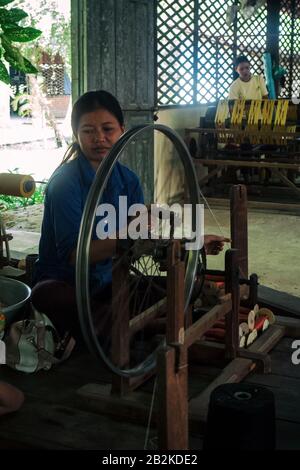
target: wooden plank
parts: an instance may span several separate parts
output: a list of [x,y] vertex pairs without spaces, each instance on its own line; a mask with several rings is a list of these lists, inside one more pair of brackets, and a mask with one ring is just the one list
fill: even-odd
[[232,308],[232,303],[230,299],[222,304],[216,305],[213,308],[186,330],[185,337],[185,344],[188,349],[194,342],[202,337],[209,328],[213,326],[214,323],[220,319],[225,315],[230,312]]
[[300,318],[293,318],[276,315],[276,325],[285,327],[286,336],[290,336],[288,337],[293,338],[299,339],[300,337]]
[[[248,200],[248,209],[261,210],[267,209],[267,210],[276,212],[277,213],[283,212],[294,213],[300,213],[300,204],[294,203],[289,204],[268,202],[254,201]],[[224,208],[229,208],[230,203],[229,199],[223,198],[207,198],[208,204],[209,202],[210,207],[215,208],[220,207]]]
[[273,310],[275,314],[292,316],[300,318],[300,298],[287,293],[283,292],[264,286],[260,285],[258,288],[258,303],[260,307],[266,306]]
[[248,277],[248,223],[247,190],[245,185],[233,185],[230,191],[230,220],[232,247],[238,250],[238,262],[242,278],[247,279]]
[[144,427],[139,427],[121,422],[116,423],[104,416],[100,417],[89,412],[65,406],[64,407],[45,401],[33,399],[28,395],[22,408],[16,413],[1,417],[0,424],[0,438],[1,446],[7,440],[12,442],[15,448],[25,447],[37,449],[46,449],[69,450],[73,449],[87,450],[139,448],[143,448],[143,442],[145,434]]
[[166,339],[167,343],[177,343],[184,344],[184,288],[183,290],[184,283],[185,267],[184,262],[180,261],[180,246],[179,241],[174,241],[171,245],[168,251],[168,266],[167,289],[167,322]]
[[268,353],[281,339],[285,334],[285,328],[280,326],[272,325],[253,343],[250,347],[246,350],[261,353]]
[[77,394],[84,399],[84,407],[93,411],[99,413],[114,417],[118,416],[122,416],[122,420],[127,420],[134,423],[146,423],[147,416],[149,412],[151,400],[151,394],[138,391],[126,395],[121,397],[111,395],[111,384],[100,384],[90,383],[77,390]]
[[[197,397],[191,400],[189,410],[195,419],[206,421],[210,396],[212,391],[219,385],[226,383],[235,383],[239,382],[255,369],[256,365],[253,361],[249,359],[237,358],[230,362],[216,379],[210,384],[206,390]],[[281,338],[284,334],[284,328],[272,325],[269,329],[248,348],[247,351],[261,353],[268,353]]]
[[300,400],[300,379],[292,377],[283,377],[275,374],[269,375],[256,374],[246,379],[247,382],[267,387],[273,392],[276,404],[276,414],[278,419],[283,419],[292,421],[300,424],[300,408],[299,404]]
[[212,159],[194,159],[194,164],[197,165],[201,164],[205,166],[226,166],[239,167],[260,168],[283,169],[290,169],[298,171],[300,166],[300,162],[295,163],[275,162],[258,161],[256,162],[252,160],[246,161],[247,160]]
[[188,449],[188,405],[187,382],[187,350],[185,346],[181,345],[175,345],[174,347],[168,346],[161,349],[158,353],[158,361],[157,366],[158,374],[157,378],[158,396],[158,408],[157,410],[159,446],[159,450],[184,450]]
[[[129,272],[127,266],[121,263],[119,258],[115,258],[113,261],[112,280],[112,322],[111,345],[111,357],[112,363],[120,369],[127,368],[130,360],[130,333],[129,329],[130,311],[129,300],[130,296],[129,285]],[[117,393],[121,395],[127,393],[129,386],[129,382],[128,378],[118,376],[114,374],[112,376],[112,385],[113,393]]]
[[132,336],[138,331],[143,328],[152,320],[156,318],[163,313],[164,310],[166,305],[166,298],[164,298],[159,301],[150,307],[140,314],[130,320],[129,324],[130,330],[130,335]]
[[[258,132],[257,130],[243,130],[232,128],[228,129],[220,128],[206,128],[195,127],[191,128],[185,128],[184,130],[187,135],[191,133],[210,134],[230,134],[228,135],[236,134],[240,136],[246,136],[250,135],[257,136]],[[273,136],[278,137],[282,136],[286,137],[290,137],[294,140],[295,139],[300,138],[300,133],[286,132],[273,130],[269,131],[260,131],[258,135],[266,137]]]
[[205,422],[207,418],[208,407],[211,393],[216,387],[222,384],[227,383],[238,383],[252,371],[256,367],[252,360],[238,358],[231,361],[229,365],[225,367],[221,374],[205,389],[205,391],[198,396],[190,400],[189,407],[189,413],[193,416],[193,420]]
[[231,249],[226,251],[225,256],[225,292],[231,294],[232,308],[225,318],[225,332],[226,358],[234,359],[237,355],[237,351],[239,346],[239,317],[240,297],[239,278],[240,274],[239,270],[240,266],[240,257],[244,254],[236,249]]

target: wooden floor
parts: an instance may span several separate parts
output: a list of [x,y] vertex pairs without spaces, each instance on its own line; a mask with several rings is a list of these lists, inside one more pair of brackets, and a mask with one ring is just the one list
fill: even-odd
[[[143,449],[144,445],[151,398],[153,390],[154,378],[145,384],[140,391],[133,393],[130,399],[135,401],[135,396],[143,396],[143,406],[146,406],[146,413],[128,414],[138,422],[130,423],[118,413],[116,417],[103,415],[96,411],[93,404],[81,398],[77,392],[79,388],[89,383],[103,384],[110,382],[110,374],[85,351],[75,351],[72,357],[66,362],[50,370],[28,375],[1,366],[0,379],[18,386],[25,394],[26,400],[21,410],[13,414],[1,417],[0,424],[0,448],[63,449],[97,450],[110,449],[130,450]],[[285,337],[277,345],[271,353],[272,363],[272,373],[267,375],[252,373],[245,381],[266,386],[274,393],[276,402],[277,426],[277,449],[300,449],[300,363],[297,367],[291,363],[291,356],[293,351],[291,347],[293,340]],[[198,364],[190,367],[189,395],[192,399],[203,390],[220,372],[220,368]],[[190,449],[202,449],[203,426],[194,423],[190,437]],[[149,448],[155,448],[157,431],[154,425],[150,432]]]

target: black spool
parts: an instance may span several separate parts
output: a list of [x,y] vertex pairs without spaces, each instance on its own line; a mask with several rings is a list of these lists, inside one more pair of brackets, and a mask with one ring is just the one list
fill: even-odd
[[211,450],[215,449],[230,450],[238,449],[245,450],[275,450],[276,444],[275,403],[273,392],[263,387],[245,383],[239,383],[237,384],[223,384],[214,389],[211,395],[209,406],[206,432],[204,442],[204,450]]

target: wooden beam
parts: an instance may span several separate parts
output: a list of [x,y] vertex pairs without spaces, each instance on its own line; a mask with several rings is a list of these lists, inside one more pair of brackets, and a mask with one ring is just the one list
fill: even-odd
[[274,136],[275,137],[288,137],[294,140],[300,137],[300,132],[289,132],[272,130],[268,131],[258,131],[257,129],[253,130],[247,129],[244,130],[232,128],[228,129],[220,128],[204,128],[196,127],[194,128],[185,128],[185,135],[187,136],[192,133],[202,134],[206,135],[209,134],[214,135],[222,134],[237,135],[241,137],[241,138],[251,136],[270,137]]
[[157,378],[158,396],[158,426],[159,450],[183,450],[188,449],[188,404],[187,381],[187,351],[184,345],[175,345],[173,346],[167,346],[158,351],[158,374]]
[[274,173],[288,186],[292,189],[297,196],[300,197],[300,189],[292,182],[277,168],[273,168],[272,171]]
[[[252,209],[267,210],[276,212],[280,212],[299,213],[300,211],[300,204],[295,203],[295,204],[276,203],[255,201],[248,200],[248,209]],[[230,205],[230,200],[223,198],[207,198],[208,203],[212,207],[223,207],[228,208]]]
[[130,335],[132,336],[138,331],[143,328],[152,320],[156,318],[161,315],[166,308],[166,298],[164,298],[159,301],[135,317],[131,319],[129,323],[130,329]]
[[[256,368],[256,364],[252,359],[236,358],[227,365],[216,379],[199,395],[191,400],[190,399],[189,412],[193,415],[193,419],[197,419],[200,421],[206,421],[210,396],[212,391],[219,385],[226,383],[237,383],[247,376],[250,372]],[[261,337],[256,340],[247,350],[251,352],[265,354],[269,352],[280,340],[285,335],[285,328],[275,325],[271,325],[267,331],[263,333]]]
[[[125,368],[129,365],[130,357],[130,344],[129,321],[130,317],[129,298],[130,298],[129,291],[128,268],[121,263],[120,263],[118,258],[113,259],[112,280],[112,325],[111,358],[114,365],[121,369]],[[112,393],[123,395],[129,391],[129,379],[112,374]]]
[[241,277],[247,280],[248,276],[248,224],[247,191],[246,187],[243,185],[234,185],[231,189],[230,194],[231,240],[231,247],[238,250],[238,264],[240,269]]
[[168,250],[168,266],[167,289],[167,324],[166,339],[167,343],[178,343],[183,344],[184,342],[184,285],[185,265],[180,259],[180,246],[179,241],[173,241],[173,242]]
[[280,316],[281,315],[276,315],[276,325],[281,326],[285,328],[285,334],[287,337],[296,338],[296,339],[300,338],[300,319],[288,317]]
[[205,184],[212,178],[218,174],[223,168],[221,165],[219,166],[207,174],[205,177],[198,179],[198,183],[200,186],[200,187]]
[[218,386],[225,383],[238,383],[252,371],[256,367],[252,360],[239,358],[236,358],[227,365],[220,374],[201,394],[194,398],[190,400],[189,407],[189,412],[192,416],[194,420],[198,420],[204,422],[206,421],[207,417],[208,408],[211,392]]
[[185,345],[188,349],[195,341],[200,340],[207,330],[213,326],[215,322],[222,318],[231,311],[232,307],[232,303],[231,299],[221,304],[215,305],[212,309],[186,330],[185,337]]
[[194,159],[194,165],[201,164],[205,166],[213,166],[217,165],[221,167],[225,166],[242,167],[257,168],[286,169],[290,169],[298,171],[300,164],[299,162],[292,163],[276,162],[256,161],[258,162],[252,161],[248,161],[236,159],[237,160],[219,159],[209,159],[211,160],[203,159]]
[[225,291],[227,294],[231,294],[232,308],[225,318],[225,335],[226,357],[232,359],[236,358],[239,345],[239,313],[240,301],[239,278],[239,252],[235,249],[226,250],[225,257]]

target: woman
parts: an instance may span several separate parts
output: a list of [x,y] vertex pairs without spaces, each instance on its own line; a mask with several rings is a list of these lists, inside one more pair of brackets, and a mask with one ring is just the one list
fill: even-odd
[[[75,286],[75,268],[76,248],[83,211],[87,195],[94,179],[97,169],[112,147],[124,132],[124,118],[120,105],[114,96],[103,90],[87,92],[78,99],[72,110],[71,123],[75,141],[68,152],[62,164],[53,174],[46,188],[44,216],[35,278],[37,283],[32,292],[32,302],[37,309],[50,317],[61,336],[70,330],[75,337],[80,337],[80,330],[77,317]],[[104,319],[105,315],[99,311],[103,302],[111,298],[111,258],[116,252],[117,240],[108,238],[104,240],[98,239],[94,230],[91,243],[90,256],[91,269],[90,274],[92,298],[94,303],[91,307],[97,312],[97,317]],[[113,170],[103,195],[102,202],[113,204],[116,210],[118,222],[118,196],[127,196],[128,206],[137,203],[143,203],[143,193],[137,176],[130,170],[118,162]],[[225,239],[221,237],[210,236],[206,238],[208,251],[217,254],[223,247]],[[110,326],[102,323],[98,329],[105,333]]]

